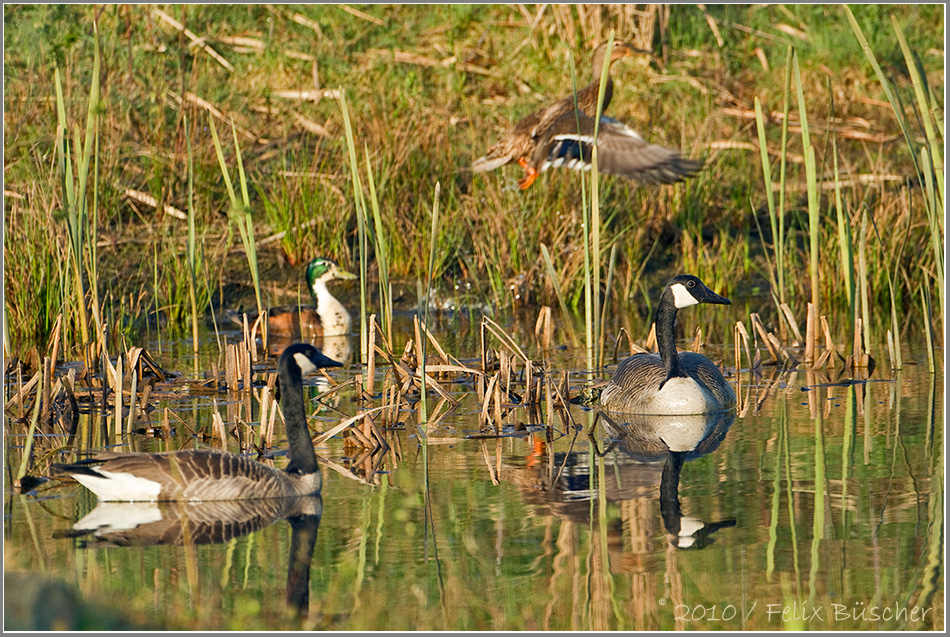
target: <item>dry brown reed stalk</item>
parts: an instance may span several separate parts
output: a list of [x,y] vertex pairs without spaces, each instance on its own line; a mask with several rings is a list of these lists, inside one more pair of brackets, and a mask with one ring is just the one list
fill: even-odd
[[827,365],[834,369],[835,367],[835,355],[843,361],[844,359],[837,350],[830,332],[830,328],[826,317],[821,315],[820,319],[821,329],[824,335],[825,341],[825,350],[821,355],[815,365],[816,368],[822,368]]
[[212,440],[217,440],[219,444],[218,445],[222,450],[226,450],[227,444],[227,430],[223,419],[218,410],[218,406],[217,399],[213,397],[212,402],[213,406],[212,419]]
[[865,340],[863,336],[864,329],[862,317],[855,318],[855,330],[853,340],[853,354],[846,359],[845,365],[851,370],[868,368],[870,364],[870,355],[865,351],[864,344]]
[[759,336],[767,348],[772,359],[770,364],[782,364],[792,366],[797,365],[797,360],[779,340],[774,334],[766,329],[757,313],[752,313],[750,317],[754,330]]
[[377,323],[376,314],[372,313],[369,318],[367,347],[366,376],[366,390],[368,393],[370,403],[373,399],[375,382],[375,369],[376,341],[376,333]]
[[534,330],[536,341],[541,349],[546,352],[550,349],[553,338],[553,331],[554,329],[552,315],[552,311],[550,306],[543,306],[539,311]]
[[785,324],[791,329],[795,339],[794,344],[800,344],[804,342],[795,319],[792,311],[786,302],[780,305],[781,315],[785,320]]
[[807,308],[805,346],[804,361],[806,365],[813,365],[816,360],[816,354],[818,334],[818,325],[817,306],[809,301]]
[[355,423],[362,420],[366,417],[381,411],[386,407],[375,407],[363,411],[339,423],[314,439],[314,445],[317,446],[321,445],[334,436],[345,430]]
[[656,352],[658,348],[657,344],[656,335],[656,328],[655,323],[651,323],[651,327],[646,341],[644,345],[644,349],[649,352]]

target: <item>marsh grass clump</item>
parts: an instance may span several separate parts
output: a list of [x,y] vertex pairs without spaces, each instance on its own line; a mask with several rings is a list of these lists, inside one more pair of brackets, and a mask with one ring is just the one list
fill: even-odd
[[[818,309],[812,341],[822,340],[821,315],[837,343],[852,342],[858,317],[870,343],[899,342],[930,308],[937,345],[943,334],[943,130],[942,6],[920,5],[886,7],[625,5],[419,7],[376,5],[355,13],[336,5],[306,7],[197,5],[169,8],[20,5],[5,9],[5,348],[13,355],[47,343],[57,315],[64,313],[63,350],[78,353],[102,332],[136,341],[156,328],[166,336],[195,332],[192,317],[243,304],[265,306],[282,302],[299,263],[320,253],[364,271],[363,317],[376,312],[388,337],[387,313],[401,302],[396,288],[431,278],[434,290],[465,280],[498,312],[517,312],[545,305],[576,314],[590,302],[591,347],[599,359],[621,332],[641,334],[651,285],[686,267],[731,298],[748,299],[767,325],[782,326],[782,303],[803,318],[810,302]],[[515,120],[568,91],[571,60],[583,60],[610,35],[656,53],[617,67],[611,114],[653,140],[706,159],[705,170],[682,186],[642,186],[607,176],[582,187],[578,174],[546,172],[527,193],[514,188],[515,169],[472,175],[465,167]],[[439,224],[430,237],[432,191],[441,183]],[[339,97],[345,96],[352,131],[348,146]],[[733,328],[712,318],[720,342]],[[930,306],[920,304],[921,287],[930,291]]]

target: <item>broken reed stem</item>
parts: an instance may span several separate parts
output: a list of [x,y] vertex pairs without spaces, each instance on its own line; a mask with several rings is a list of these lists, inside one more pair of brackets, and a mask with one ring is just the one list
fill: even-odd
[[366,390],[371,401],[374,394],[375,374],[376,327],[377,323],[375,314],[371,314],[369,320],[369,328],[367,354]]
[[805,364],[812,365],[815,361],[815,354],[818,331],[817,326],[817,306],[813,303],[809,302],[807,306],[806,332],[805,343]]

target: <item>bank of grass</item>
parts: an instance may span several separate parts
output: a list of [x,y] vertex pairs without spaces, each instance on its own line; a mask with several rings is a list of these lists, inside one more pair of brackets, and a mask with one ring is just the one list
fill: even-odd
[[[851,305],[841,260],[864,235],[870,329],[883,341],[884,332],[922,324],[921,285],[942,301],[942,185],[943,157],[918,159],[928,140],[918,111],[925,105],[943,120],[943,8],[939,6],[854,7],[854,16],[903,110],[906,138],[841,6],[676,6],[652,14],[649,6],[339,6],[130,6],[35,6],[5,6],[5,308],[12,355],[45,342],[58,313],[66,313],[66,350],[81,347],[81,320],[68,260],[63,177],[50,162],[56,132],[54,69],[61,69],[68,130],[87,121],[97,24],[101,60],[98,141],[95,158],[98,248],[85,266],[85,303],[98,296],[122,322],[114,328],[133,337],[142,332],[151,307],[157,307],[167,330],[188,329],[172,288],[153,290],[157,278],[185,276],[189,224],[165,206],[188,210],[186,127],[192,143],[195,222],[210,291],[245,289],[244,306],[255,305],[251,269],[258,269],[264,306],[286,300],[275,290],[297,288],[300,264],[321,253],[353,268],[360,253],[355,202],[337,91],[345,92],[357,149],[368,148],[359,170],[372,171],[392,281],[425,280],[429,267],[448,295],[457,283],[469,283],[501,311],[557,300],[540,247],[546,244],[567,305],[583,310],[585,236],[580,179],[567,171],[546,172],[526,193],[515,188],[517,166],[475,176],[464,169],[517,118],[569,90],[571,54],[581,83],[589,79],[589,51],[609,34],[655,48],[659,59],[624,59],[612,69],[617,84],[609,114],[641,130],[648,139],[708,158],[704,172],[681,186],[643,188],[608,176],[599,182],[602,273],[614,245],[618,248],[605,330],[612,334],[631,310],[644,318],[657,284],[672,271],[691,270],[728,297],[746,298],[753,312],[775,317],[777,304],[764,292],[782,271],[782,296],[803,321],[806,303],[816,298],[843,343],[851,340]],[[228,214],[231,204],[220,166],[236,167],[239,147],[247,179],[257,258],[254,267]],[[798,104],[805,105],[815,159],[810,216]],[[430,264],[430,208],[435,182],[442,184],[437,250]],[[786,94],[786,62],[791,45],[801,70],[801,101]],[[758,140],[765,139],[773,184],[785,184],[768,205]],[[222,144],[220,165],[208,123],[236,137]],[[126,196],[129,189],[149,193],[159,204],[149,207]],[[915,85],[902,46],[918,59],[922,77]],[[776,250],[772,217],[781,206],[782,250]],[[939,301],[931,307],[936,328],[944,321]],[[207,304],[239,303],[229,293]],[[791,102],[783,141],[783,100]],[[756,127],[755,98],[761,103],[761,131]],[[313,91],[306,100],[285,91]]]

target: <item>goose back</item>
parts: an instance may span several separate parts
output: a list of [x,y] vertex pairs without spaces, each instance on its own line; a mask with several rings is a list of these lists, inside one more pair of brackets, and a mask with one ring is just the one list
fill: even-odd
[[608,410],[626,413],[647,414],[677,414],[706,413],[729,409],[735,406],[736,399],[734,391],[717,366],[704,356],[691,352],[678,352],[679,362],[687,377],[678,377],[667,380],[667,370],[658,354],[635,354],[621,361],[611,380],[601,393],[600,400],[603,407]]
[[293,474],[273,468],[244,456],[212,450],[186,450],[177,452],[155,453],[127,453],[103,452],[89,459],[69,465],[54,465],[54,472],[70,474],[104,501],[203,501],[276,498],[312,494],[321,489],[321,473]]

